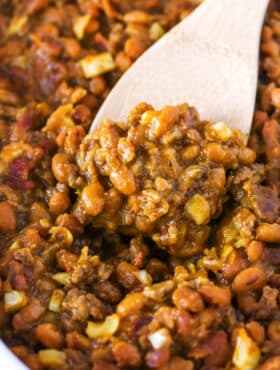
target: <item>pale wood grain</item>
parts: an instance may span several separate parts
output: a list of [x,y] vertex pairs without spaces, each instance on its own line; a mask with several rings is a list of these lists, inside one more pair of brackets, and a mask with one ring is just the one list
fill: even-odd
[[128,112],[138,103],[143,101],[151,103],[155,108],[160,108],[166,105],[187,102],[197,107],[202,119],[227,122],[231,127],[238,127],[245,133],[249,133],[253,115],[257,84],[260,34],[268,0],[206,0],[193,13],[170,31],[141,57],[136,62],[123,76],[111,92],[100,109],[93,123],[92,129],[97,128],[104,116],[116,120],[125,120]]

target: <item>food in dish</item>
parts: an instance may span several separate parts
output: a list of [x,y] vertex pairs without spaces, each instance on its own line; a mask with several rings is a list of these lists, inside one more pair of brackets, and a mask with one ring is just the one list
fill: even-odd
[[189,14],[200,1],[174,0],[166,2],[157,0],[117,1],[63,1],[31,0],[11,4],[4,0],[0,7],[1,62],[0,71],[0,289],[0,336],[15,354],[32,370],[51,369],[111,370],[126,369],[194,370],[243,369],[271,370],[280,368],[279,343],[279,246],[280,242],[279,193],[280,128],[279,123],[280,79],[280,14],[272,9],[267,16],[262,36],[258,102],[248,148],[242,133],[228,128],[223,122],[201,122],[197,111],[186,104],[156,110],[144,102],[132,110],[126,122],[105,121],[97,132],[86,134],[99,106],[121,74],[156,40],[183,17]]

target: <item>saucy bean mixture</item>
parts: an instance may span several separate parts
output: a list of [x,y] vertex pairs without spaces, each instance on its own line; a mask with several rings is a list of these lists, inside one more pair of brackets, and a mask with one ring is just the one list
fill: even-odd
[[258,95],[253,129],[247,147],[245,137],[237,130],[232,130],[223,122],[200,121],[198,110],[186,104],[163,107],[159,112],[147,103],[140,103],[130,111],[126,122],[104,121],[98,130],[88,134],[89,127],[99,107],[117,80],[143,52],[198,5],[200,0],[26,0],[20,1],[0,0],[0,335],[12,351],[32,370],[116,370],[139,369],[182,370],[280,370],[280,36],[279,0],[271,3],[262,33]]

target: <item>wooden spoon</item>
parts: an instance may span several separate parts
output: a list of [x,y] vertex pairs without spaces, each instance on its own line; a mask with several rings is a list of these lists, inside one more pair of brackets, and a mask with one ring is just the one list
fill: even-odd
[[115,120],[125,120],[128,113],[135,105],[141,102],[151,103],[156,109],[169,105],[185,102],[195,106],[199,110],[201,118],[213,121],[225,121],[232,127],[240,128],[246,135],[250,132],[255,102],[258,72],[260,34],[265,13],[269,0],[205,0],[194,12],[170,31],[138,59],[132,67],[126,72],[113,89],[101,107],[92,125],[91,129],[97,128],[104,116]]

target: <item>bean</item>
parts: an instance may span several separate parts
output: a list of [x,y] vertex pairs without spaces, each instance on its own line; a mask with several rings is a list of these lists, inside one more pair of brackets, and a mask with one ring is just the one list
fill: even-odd
[[122,167],[115,171],[111,171],[110,175],[110,179],[113,185],[122,193],[126,195],[131,195],[135,193],[136,189],[136,184],[134,175],[132,171],[125,166],[123,165]]
[[175,356],[170,359],[170,361],[166,365],[160,368],[160,370],[193,370],[194,366],[192,361],[188,360],[185,360],[184,358],[176,356]]
[[270,322],[267,329],[267,333],[268,337],[272,340],[279,341],[280,339],[280,321],[276,320],[271,322]]
[[226,307],[230,305],[231,301],[231,293],[229,288],[225,286],[221,287],[213,285],[207,285],[209,286],[204,286],[199,289],[199,293],[202,295],[206,302],[217,305],[221,307]]
[[163,347],[152,351],[150,351],[146,354],[145,359],[146,366],[149,368],[159,368],[164,366],[168,363],[170,356],[170,351],[169,347]]
[[246,328],[252,338],[256,343],[260,345],[264,342],[265,338],[265,332],[264,328],[261,324],[256,321],[252,321],[246,324]]
[[147,47],[145,42],[139,38],[135,37],[131,37],[125,42],[124,49],[125,53],[131,58],[135,60],[136,59],[145,51]]
[[261,241],[271,243],[280,243],[280,224],[272,223],[274,224],[263,223],[258,226],[256,230],[257,236]]
[[268,40],[270,41],[263,42],[261,46],[261,50],[265,55],[274,56],[272,57],[277,57],[279,54],[279,46],[277,42],[273,40]]
[[126,295],[124,299],[118,304],[117,309],[117,313],[122,319],[122,317],[126,317],[132,314],[132,313],[136,313],[142,310],[144,307],[147,301],[146,297],[142,295],[144,294],[138,293],[131,293]]
[[120,138],[118,142],[118,147],[117,145],[118,152],[120,155],[124,163],[128,163],[132,161],[134,159],[135,155],[135,148],[130,139],[126,138]]
[[127,23],[133,23],[148,24],[151,22],[152,18],[149,14],[139,10],[135,10],[129,12],[124,15],[124,21]]
[[79,349],[83,351],[86,351],[91,349],[91,341],[85,336],[76,332],[71,332],[66,334],[66,339],[67,347],[70,348]]
[[271,101],[272,105],[279,109],[280,107],[280,88],[274,88],[271,92]]
[[239,309],[244,313],[247,315],[249,315],[253,313],[257,308],[257,304],[256,297],[250,292],[248,293],[242,293],[237,295],[237,300]]
[[134,345],[124,341],[120,341],[113,345],[112,350],[114,356],[116,361],[117,361],[118,366],[123,367],[135,368],[141,366],[141,356],[137,347]]
[[68,182],[68,179],[70,174],[72,165],[71,161],[70,156],[64,153],[57,153],[52,159],[52,170],[54,175],[58,182],[65,184],[69,183]]
[[55,223],[56,225],[64,227],[68,229],[74,236],[79,235],[83,233],[83,228],[75,216],[66,213],[58,216]]
[[121,51],[116,55],[115,62],[118,68],[119,68],[121,72],[125,72],[132,64],[132,60],[131,59],[125,52]]
[[14,208],[10,202],[6,201],[1,201],[0,204],[0,232],[5,234],[9,233],[14,232],[17,226],[17,221],[16,216],[14,210]]
[[42,368],[41,363],[40,363],[38,355],[36,354],[30,353],[32,354],[29,354],[25,357],[23,359],[24,363],[31,369],[29,370],[41,370]]
[[139,283],[135,273],[139,270],[138,269],[132,265],[126,262],[122,262],[117,265],[116,270],[116,276],[117,282],[127,289],[131,289],[137,285]]
[[247,249],[247,253],[248,257],[251,262],[255,262],[261,259],[264,251],[264,247],[262,242],[258,241],[252,241],[249,245]]
[[266,25],[263,28],[261,38],[262,36],[262,40],[263,42],[270,41],[272,39],[273,33],[272,28]]
[[79,58],[81,54],[81,47],[78,41],[72,38],[64,38],[63,40],[62,38],[63,47],[65,55],[70,58],[75,60]]
[[50,196],[49,203],[49,208],[51,213],[56,214],[60,214],[65,212],[70,207],[71,203],[70,199],[67,193],[65,192],[56,192]]
[[149,135],[153,140],[158,139],[162,136],[169,130],[173,127],[177,119],[178,114],[177,111],[176,107],[170,106],[165,106],[161,111],[159,115],[153,119],[150,126]]
[[246,148],[242,148],[239,152],[239,156],[238,154],[240,164],[244,165],[248,165],[254,162],[256,158],[256,154],[255,151],[250,148],[244,147]]
[[258,370],[279,370],[280,368],[280,356],[274,356],[267,360],[261,365],[256,369]]
[[89,215],[94,216],[95,216],[102,212],[103,209],[105,204],[105,198],[103,186],[98,182],[95,182],[88,185],[82,190],[81,199],[81,201],[85,210]]
[[28,14],[33,14],[37,12],[42,9],[47,7],[49,3],[49,0],[31,0],[27,2],[27,10]]
[[205,150],[207,157],[209,161],[217,162],[223,164],[229,164],[234,159],[233,155],[231,151],[224,147],[219,143],[211,142],[213,143],[207,143],[205,146]]
[[239,293],[243,293],[256,290],[263,288],[266,282],[266,277],[264,272],[261,268],[255,267],[250,267],[240,272],[235,278],[232,284],[232,288],[234,292]]
[[199,293],[193,290],[186,287],[181,287],[183,288],[177,288],[174,292],[172,296],[173,303],[179,308],[185,309],[192,312],[199,312],[203,310],[204,308],[204,304],[202,299]]
[[29,303],[28,305],[23,308],[17,313],[14,316],[12,321],[14,329],[17,330],[21,331],[26,331],[30,330],[33,324],[42,317],[46,309],[37,299],[33,298]]
[[45,323],[37,326],[35,332],[36,337],[42,344],[48,348],[53,348],[58,349],[62,347],[63,343],[63,337],[61,333],[57,330],[56,326],[50,323]]
[[89,85],[89,90],[95,95],[102,95],[105,91],[107,87],[105,79],[101,76],[98,76],[90,80]]

